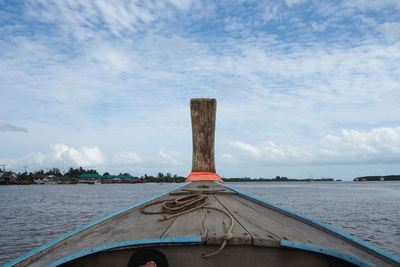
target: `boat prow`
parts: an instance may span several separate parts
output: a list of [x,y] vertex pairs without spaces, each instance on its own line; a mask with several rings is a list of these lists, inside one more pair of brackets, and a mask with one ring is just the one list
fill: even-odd
[[[148,260],[157,259],[156,254],[163,255],[170,266],[243,266],[339,266],[400,266],[400,262],[398,258],[331,227],[259,199],[217,182],[207,181],[197,181],[187,183],[172,191],[138,204],[99,220],[66,235],[5,266],[137,266],[132,264],[138,254],[148,255]],[[207,196],[208,200],[207,204],[199,209],[163,220],[162,204],[170,200],[199,194]],[[231,230],[227,229],[232,225]],[[221,249],[224,242],[225,246]]]
[[[10,266],[104,266],[127,267],[140,266],[153,261],[159,267],[167,266],[182,267],[219,266],[242,267],[265,266],[383,266],[400,266],[399,258],[358,239],[317,221],[239,191],[223,183],[220,177],[215,173],[214,158],[214,139],[213,135],[215,119],[215,100],[198,99],[191,101],[193,134],[193,161],[192,172],[185,183],[173,190],[132,206],[91,223],[61,237],[5,265]],[[202,129],[209,129],[207,134],[194,133]],[[214,113],[203,109],[214,108]]]

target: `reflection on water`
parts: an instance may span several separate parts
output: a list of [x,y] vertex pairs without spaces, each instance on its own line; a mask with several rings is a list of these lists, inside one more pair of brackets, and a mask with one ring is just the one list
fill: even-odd
[[[19,186],[0,186],[0,193],[1,208],[0,215],[0,224],[3,228],[0,232],[0,264],[5,263],[72,230],[111,213],[176,187],[178,184],[133,184],[81,185],[41,185]],[[230,185],[240,190],[331,225],[399,256],[400,238],[400,182],[322,182],[305,183],[301,182],[270,182],[268,183],[231,183]]]

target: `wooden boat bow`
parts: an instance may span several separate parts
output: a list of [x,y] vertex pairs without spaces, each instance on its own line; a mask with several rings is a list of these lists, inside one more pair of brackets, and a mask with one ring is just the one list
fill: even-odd
[[[238,266],[242,267],[251,266],[400,266],[399,258],[334,228],[261,199],[256,198],[224,184],[221,178],[216,174],[214,159],[214,136],[216,103],[215,99],[193,99],[191,103],[193,138],[193,157],[192,172],[185,183],[175,189],[112,214],[73,231],[5,265],[10,266],[136,266],[135,256],[148,252],[155,257],[160,254],[163,261],[156,266]],[[188,212],[184,211],[177,216],[161,207],[166,203],[192,201],[191,197],[198,195],[206,196],[208,202],[196,206]],[[176,207],[174,203],[168,207]]]

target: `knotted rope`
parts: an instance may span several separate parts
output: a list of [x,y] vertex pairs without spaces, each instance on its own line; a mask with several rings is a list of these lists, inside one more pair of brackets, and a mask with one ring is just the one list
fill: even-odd
[[[200,193],[196,194],[192,194],[167,200],[154,202],[144,206],[140,211],[144,214],[159,214],[168,213],[159,218],[159,221],[163,221],[189,213],[202,208],[215,210],[224,213],[230,220],[230,225],[228,228],[228,223],[223,219],[224,232],[223,241],[219,249],[214,252],[207,254],[201,255],[205,258],[213,256],[221,252],[224,248],[229,240],[233,238],[232,232],[234,221],[233,217],[227,212],[219,208],[213,207],[205,206],[209,201],[209,197],[205,194]],[[161,203],[162,203],[162,211],[147,211],[146,209],[151,206],[155,205]]]
[[[178,197],[174,199],[167,200],[155,202],[147,205],[142,208],[141,212],[145,214],[161,214],[166,213],[172,215],[165,215],[159,218],[159,221],[162,221],[188,213],[192,212],[201,208],[206,205],[209,200],[208,196],[204,194],[193,194],[191,195],[186,195],[182,197]],[[155,205],[161,203],[162,203],[162,212],[157,211],[153,212],[149,211],[146,211],[147,207]]]
[[234,223],[233,217],[227,212],[221,209],[213,207],[204,207],[208,209],[213,209],[221,212],[225,214],[229,217],[230,221],[230,226],[228,227],[226,220],[223,220],[224,232],[223,240],[224,238],[224,240],[219,249],[214,252],[207,254],[203,254],[202,257],[205,258],[210,257],[216,255],[222,251],[226,245],[229,240],[232,239],[233,236],[232,231]]

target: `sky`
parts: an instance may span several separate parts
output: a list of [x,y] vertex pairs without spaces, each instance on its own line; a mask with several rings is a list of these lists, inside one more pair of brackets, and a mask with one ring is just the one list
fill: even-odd
[[192,143],[189,102],[191,98],[210,97],[217,99],[216,145],[215,152],[217,173],[224,177],[265,177],[314,178],[329,177],[346,180],[361,176],[400,174],[400,0],[353,0],[331,1],[292,0],[256,1],[232,0],[228,1],[156,0],[151,1],[63,0],[0,0],[0,165],[7,164],[5,168],[16,172],[31,171],[56,167],[62,170],[80,166],[113,173],[127,172],[137,176],[162,172],[187,176],[191,170]]

